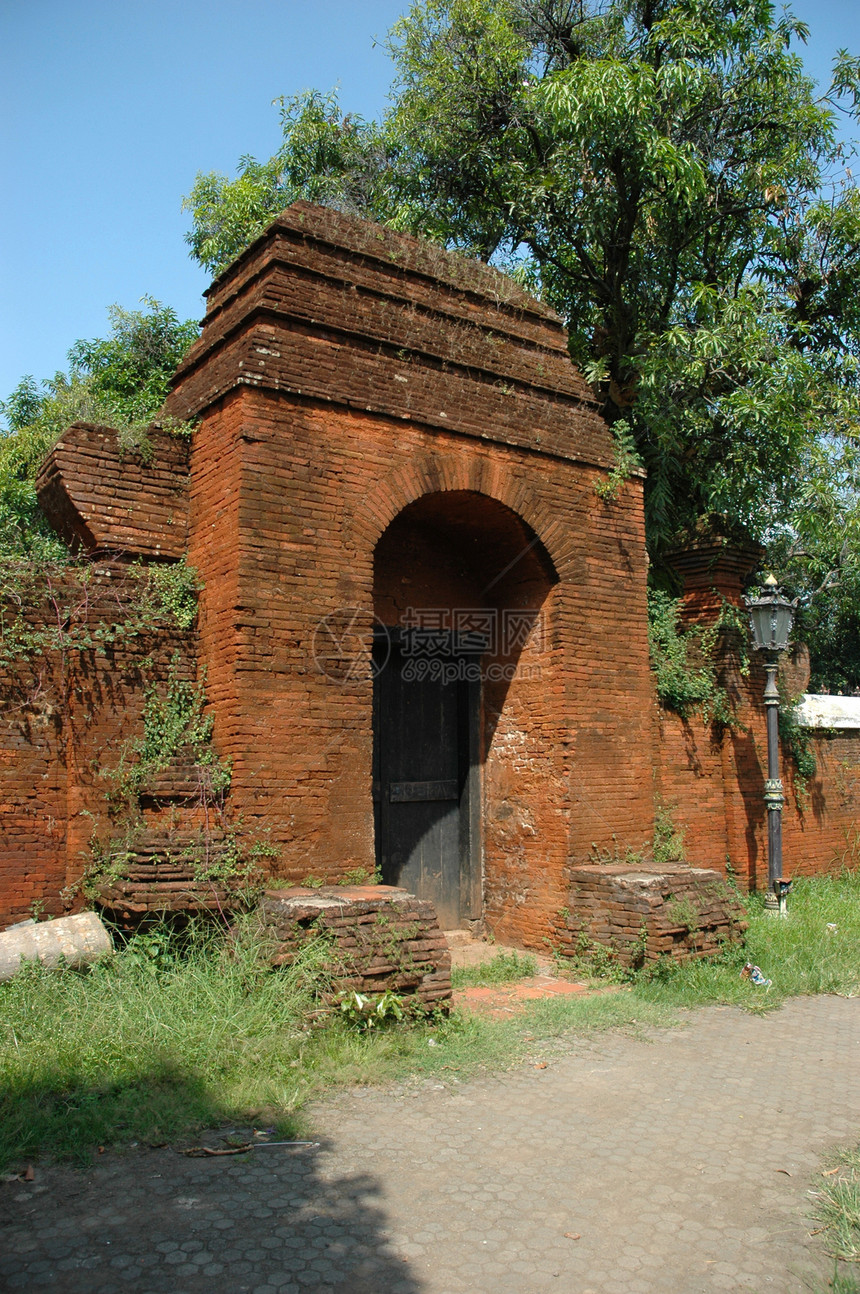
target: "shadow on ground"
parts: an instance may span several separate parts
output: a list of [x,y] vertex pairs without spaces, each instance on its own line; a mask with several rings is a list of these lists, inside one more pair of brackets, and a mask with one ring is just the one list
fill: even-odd
[[[5,1290],[44,1288],[62,1294],[133,1292],[152,1294],[195,1294],[216,1289],[295,1292],[312,1288],[347,1294],[417,1294],[421,1287],[388,1239],[386,1203],[379,1180],[366,1172],[334,1171],[328,1145],[278,1146],[271,1141],[235,1155],[195,1158],[171,1148],[139,1148],[120,1153],[107,1150],[86,1170],[35,1160],[33,1181],[6,1180],[0,1187],[0,1286]],[[70,1097],[78,1114],[113,1096],[109,1093],[79,1088]],[[228,1130],[195,1138],[211,1147],[224,1146]],[[251,1129],[234,1127],[230,1141],[252,1140]]]

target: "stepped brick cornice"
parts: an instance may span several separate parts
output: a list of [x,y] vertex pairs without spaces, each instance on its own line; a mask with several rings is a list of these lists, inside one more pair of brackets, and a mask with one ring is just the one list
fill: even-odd
[[239,386],[298,396],[603,467],[613,463],[612,437],[598,412],[594,394],[570,361],[565,330],[557,315],[495,269],[409,236],[299,201],[283,213],[210,288],[202,335],[180,366],[167,407],[178,418],[194,417]]

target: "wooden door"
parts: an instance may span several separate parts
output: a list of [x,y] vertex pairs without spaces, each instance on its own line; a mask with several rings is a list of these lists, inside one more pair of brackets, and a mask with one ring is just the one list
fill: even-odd
[[[457,927],[468,914],[469,832],[469,709],[474,690],[457,672],[455,661],[428,661],[416,672],[395,642],[386,663],[377,674],[374,686],[374,789],[377,863],[384,883],[402,886],[421,898],[433,902],[443,929]],[[466,901],[461,904],[461,889]]]

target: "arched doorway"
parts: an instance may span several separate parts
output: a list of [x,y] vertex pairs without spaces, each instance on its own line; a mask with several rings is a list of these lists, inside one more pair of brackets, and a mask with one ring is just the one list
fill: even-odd
[[558,576],[540,540],[518,514],[492,498],[472,491],[430,493],[403,509],[379,539],[374,556],[374,609],[379,627],[375,644],[374,715],[374,809],[377,864],[386,883],[402,885],[435,904],[444,928],[452,928],[481,917],[483,814],[482,770],[511,688],[516,686],[521,653],[540,638],[541,648],[550,630],[542,621],[542,607]]

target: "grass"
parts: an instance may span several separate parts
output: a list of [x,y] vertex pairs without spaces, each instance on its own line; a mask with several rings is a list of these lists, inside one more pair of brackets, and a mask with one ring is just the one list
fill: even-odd
[[814,1215],[826,1239],[827,1250],[835,1258],[846,1263],[860,1263],[860,1144],[840,1150],[830,1161],[831,1167],[823,1172],[812,1195],[814,1203]]
[[[643,1021],[642,1007],[629,1000],[603,999],[589,1012],[583,1003],[535,1003],[535,1009],[514,1021],[497,1021],[465,1014],[361,1033],[337,1016],[316,1020],[317,990],[326,988],[326,944],[311,945],[295,966],[271,972],[257,941],[240,939],[228,949],[219,933],[200,929],[181,940],[161,929],[135,937],[109,961],[83,972],[48,970],[32,963],[0,988],[0,1165],[23,1162],[42,1153],[84,1163],[98,1146],[169,1142],[207,1126],[273,1124],[284,1137],[302,1132],[301,1111],[308,1101],[336,1085],[370,1084],[432,1075],[467,1077],[481,1069],[502,1069],[527,1058],[536,1046],[571,1029],[604,1029]],[[672,1014],[658,1006],[646,1012],[647,1023],[669,1023]],[[508,957],[494,973],[514,973],[514,959]],[[531,958],[517,956],[518,973],[530,968]]]
[[538,969],[536,959],[531,955],[512,951],[498,953],[488,961],[477,965],[454,968],[452,972],[452,981],[454,989],[472,986],[489,986],[517,981],[537,975]]
[[[619,1027],[666,1026],[679,1019],[678,1009],[723,1001],[756,1010],[775,1008],[789,994],[860,991],[860,876],[849,874],[797,883],[788,922],[765,916],[752,902],[748,950],[732,950],[715,962],[690,964],[641,975],[621,991],[534,1001],[517,1015],[501,1021],[465,1014],[359,1033],[346,1020],[317,1017],[318,991],[326,987],[328,952],[324,941],[310,947],[294,967],[270,971],[258,941],[249,935],[227,945],[221,932],[199,928],[181,938],[159,929],[133,937],[112,960],[82,972],[28,966],[0,988],[0,1165],[16,1164],[41,1154],[83,1162],[99,1146],[173,1141],[204,1127],[273,1123],[285,1137],[302,1130],[302,1107],[335,1086],[439,1077],[461,1079],[481,1070],[505,1068],[539,1056],[557,1038]],[[481,968],[469,968],[458,982],[502,983],[534,972],[529,955],[501,954]],[[739,977],[746,956],[758,963],[774,985],[767,993]]]
[[[789,901],[789,917],[786,921],[764,912],[760,897],[752,896],[747,900],[749,926],[745,948],[731,947],[719,959],[661,965],[638,976],[634,992],[645,1001],[687,1008],[713,1003],[732,1004],[759,1011],[777,1008],[787,997],[823,993],[860,994],[860,872],[845,872],[840,875],[797,880]],[[745,960],[758,964],[773,986],[766,990],[739,976]]]

